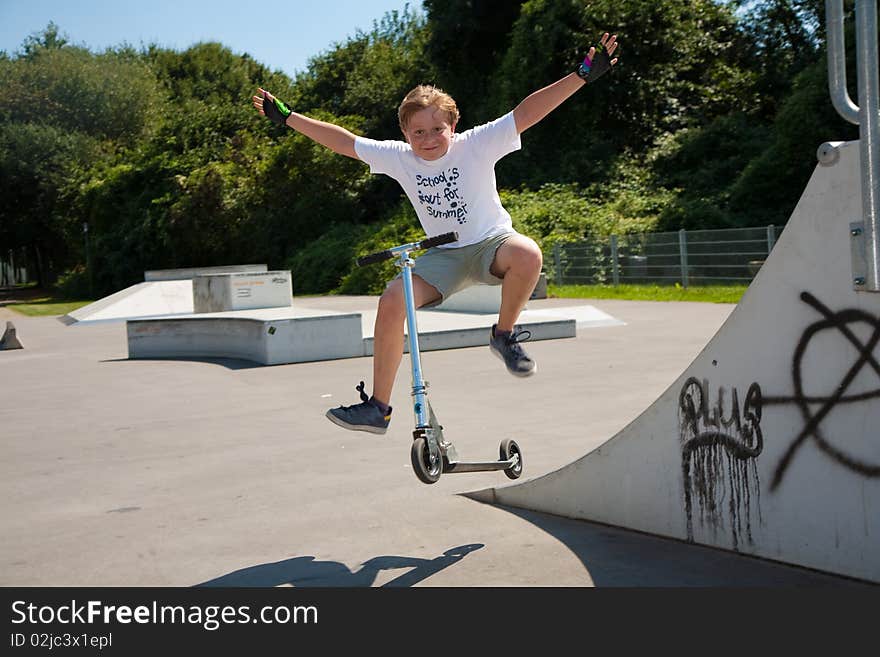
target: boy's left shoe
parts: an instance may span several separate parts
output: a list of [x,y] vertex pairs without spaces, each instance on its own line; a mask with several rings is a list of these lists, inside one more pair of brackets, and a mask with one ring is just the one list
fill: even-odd
[[537,364],[525,352],[520,343],[530,338],[530,332],[526,330],[515,330],[507,335],[495,336],[496,325],[493,325],[490,334],[490,351],[504,361],[509,372],[515,376],[524,377],[533,375],[537,370]]
[[328,410],[325,416],[331,421],[339,426],[350,430],[367,432],[380,435],[385,433],[390,423],[392,409],[389,405],[385,414],[364,392],[364,384],[362,380],[356,388],[360,393],[361,403],[349,406],[342,406]]

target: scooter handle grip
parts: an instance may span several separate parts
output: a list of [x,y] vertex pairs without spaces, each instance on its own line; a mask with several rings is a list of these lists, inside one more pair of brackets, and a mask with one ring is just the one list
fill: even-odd
[[420,242],[420,247],[425,249],[457,241],[458,239],[458,233],[454,231],[428,238]]
[[383,250],[385,251],[378,252],[357,258],[356,263],[359,266],[363,266],[377,262],[383,261],[395,257],[391,250]]

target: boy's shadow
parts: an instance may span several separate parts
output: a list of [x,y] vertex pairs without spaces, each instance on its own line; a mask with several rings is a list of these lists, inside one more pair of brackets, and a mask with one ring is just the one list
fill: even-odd
[[460,561],[468,554],[482,548],[484,544],[467,544],[446,550],[443,555],[432,559],[397,556],[384,556],[371,558],[355,570],[351,570],[343,563],[331,561],[315,561],[314,556],[304,556],[245,568],[196,585],[196,587],[274,587],[287,584],[299,587],[371,587],[380,571],[407,568],[413,569],[386,583],[383,587],[409,587]]

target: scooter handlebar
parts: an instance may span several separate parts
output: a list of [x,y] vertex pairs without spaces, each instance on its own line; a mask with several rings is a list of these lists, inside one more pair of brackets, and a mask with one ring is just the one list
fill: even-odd
[[356,263],[359,267],[389,259],[395,256],[389,249],[357,258]]
[[457,241],[458,239],[458,233],[454,231],[424,239],[420,243],[420,248],[425,249]]
[[357,258],[356,263],[359,266],[363,266],[393,258],[396,254],[396,251],[407,250],[427,249],[432,247],[450,243],[458,240],[458,233],[454,231],[424,239],[420,242],[406,245],[385,250]]

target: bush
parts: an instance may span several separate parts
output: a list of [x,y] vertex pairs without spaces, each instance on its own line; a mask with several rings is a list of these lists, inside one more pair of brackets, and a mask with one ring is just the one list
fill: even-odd
[[[409,202],[404,199],[384,225],[374,224],[366,227],[365,235],[353,245],[353,252],[355,257],[384,250],[394,246],[424,239],[425,235]],[[350,271],[344,275],[336,291],[342,294],[381,294],[388,282],[396,276],[397,269],[391,260],[364,267],[357,267],[352,260]]]
[[291,271],[295,294],[318,294],[332,292],[339,286],[344,276],[353,269],[359,242],[370,232],[370,226],[349,224],[338,224],[333,226],[317,239],[305,245],[286,261],[285,267]]
[[534,239],[546,255],[559,243],[582,241],[611,235],[647,232],[655,229],[664,207],[671,201],[672,193],[661,189],[648,193],[644,191],[650,186],[643,181],[634,179],[636,169],[630,164],[630,172],[609,183],[582,189],[576,185],[546,184],[536,191],[522,189],[518,191],[505,190],[501,192],[502,203],[511,214],[514,227],[517,231]]

